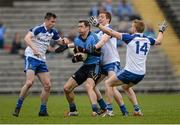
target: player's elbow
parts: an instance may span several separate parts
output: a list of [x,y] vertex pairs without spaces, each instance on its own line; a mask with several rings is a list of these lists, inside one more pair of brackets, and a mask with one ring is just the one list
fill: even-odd
[[155,45],[156,44],[157,45],[161,45],[163,43],[160,41],[156,41]]
[[28,37],[26,35],[24,38],[25,43],[27,44],[28,41]]

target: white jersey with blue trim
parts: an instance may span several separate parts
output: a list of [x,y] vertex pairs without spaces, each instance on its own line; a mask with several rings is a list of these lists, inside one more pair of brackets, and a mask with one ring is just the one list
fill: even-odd
[[[120,62],[120,58],[117,50],[117,39],[113,37],[112,37],[102,46],[101,50],[102,54],[102,59],[101,64],[104,65],[115,62]],[[103,32],[99,30],[99,31],[96,32],[97,35],[100,40],[104,34]],[[108,27],[109,27],[109,23],[108,25],[105,26]]]
[[40,54],[40,57],[35,56],[32,49],[28,46],[25,50],[25,56],[29,57],[33,57],[34,58],[45,62],[46,61],[46,57],[45,54],[51,41],[53,40],[57,41],[61,39],[61,38],[56,30],[54,29],[47,30],[45,26],[45,24],[44,24],[37,26],[29,30],[33,35],[32,41],[35,46]]
[[126,61],[126,64],[124,69],[133,73],[140,75],[144,75],[146,72],[146,61],[147,55],[150,49],[150,46],[155,44],[155,39],[148,37],[145,36],[141,33],[137,33],[139,34],[132,34],[134,35],[126,34],[122,34],[122,40],[126,43],[127,43]]

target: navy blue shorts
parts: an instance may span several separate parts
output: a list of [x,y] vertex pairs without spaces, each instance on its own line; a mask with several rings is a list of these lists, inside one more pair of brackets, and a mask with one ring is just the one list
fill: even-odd
[[99,64],[85,64],[83,65],[76,71],[72,77],[77,83],[79,85],[80,85],[88,79],[86,78],[91,78],[96,82],[97,80],[100,76],[100,68]]
[[117,74],[117,78],[123,82],[123,83],[127,84],[131,83],[136,84],[140,82],[144,77],[146,75],[141,75],[135,74],[126,70],[122,69],[124,70],[119,71]]
[[31,57],[25,57],[25,62],[24,69],[25,73],[28,69],[34,70],[35,72],[35,74],[43,72],[48,72],[48,68],[45,62],[41,61]]
[[121,70],[120,63],[121,62],[115,62],[101,66],[101,73],[107,76],[109,71],[114,71],[116,73],[120,71]]

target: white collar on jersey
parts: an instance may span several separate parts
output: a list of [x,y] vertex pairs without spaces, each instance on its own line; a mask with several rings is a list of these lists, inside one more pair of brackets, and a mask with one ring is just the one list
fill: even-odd
[[139,37],[143,37],[144,34],[142,33],[134,33],[141,36]]
[[43,24],[43,25],[46,31],[47,31],[47,29],[45,25],[45,21]]
[[111,24],[106,24],[105,27],[107,27]]

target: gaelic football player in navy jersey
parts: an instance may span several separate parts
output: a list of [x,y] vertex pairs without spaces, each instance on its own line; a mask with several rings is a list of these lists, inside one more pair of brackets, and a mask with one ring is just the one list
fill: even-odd
[[[73,90],[77,87],[85,82],[86,90],[88,94],[91,103],[92,111],[92,116],[97,116],[98,114],[97,97],[95,92],[93,88],[95,87],[95,83],[100,74],[100,65],[99,65],[101,57],[100,49],[96,51],[98,52],[96,53],[87,52],[87,59],[83,60],[81,56],[74,56],[72,61],[75,62],[83,61],[83,64],[69,79],[64,86],[64,90],[67,100],[69,104],[69,112],[65,115],[70,116],[77,116],[78,114],[76,106],[74,100],[74,94]],[[74,50],[75,54],[78,53],[79,49],[79,48],[89,50],[89,47],[95,45],[99,40],[96,34],[90,31],[90,25],[88,21],[86,20],[80,20],[78,24],[78,28],[79,36],[76,37],[73,43],[68,44],[65,48],[67,49],[68,47],[72,47],[76,48]],[[100,106],[102,106],[101,108],[105,109],[106,107],[106,105],[104,101],[101,102],[104,103]]]
[[[132,23],[132,35],[125,33],[120,33],[108,28],[107,27],[102,25],[98,22],[96,18],[92,17],[89,20],[89,21],[92,25],[97,27],[102,31],[107,34],[113,37],[120,39],[126,43],[127,45],[126,60],[126,64],[123,70],[118,71],[118,72],[109,78],[105,81],[105,85],[110,87],[106,87],[108,88],[116,86],[121,85],[128,89],[129,88],[138,83],[144,78],[146,70],[146,59],[151,45],[160,45],[163,39],[163,33],[166,29],[167,28],[167,24],[165,21],[160,25],[159,26],[159,32],[157,38],[158,39],[155,39],[145,36],[143,33],[145,26],[144,22],[139,20],[134,20]],[[135,116],[138,115],[142,115],[141,111],[135,109],[133,113]],[[112,98],[113,94],[111,90],[112,89],[107,89],[108,92],[111,96]]]
[[59,36],[57,31],[53,28],[55,26],[56,20],[56,16],[54,13],[48,12],[45,16],[43,25],[35,26],[35,27],[29,30],[25,37],[25,42],[27,46],[25,50],[25,65],[24,70],[26,74],[26,80],[24,85],[21,90],[16,106],[15,110],[12,115],[18,117],[24,100],[28,93],[28,91],[34,83],[35,75],[37,75],[43,87],[41,95],[41,104],[39,114],[39,116],[48,116],[47,107],[48,95],[49,97],[51,85],[50,76],[47,65],[46,64],[46,58],[45,54],[50,44],[50,41],[53,40],[57,41],[57,43],[62,44],[64,43],[64,39],[63,39]]

